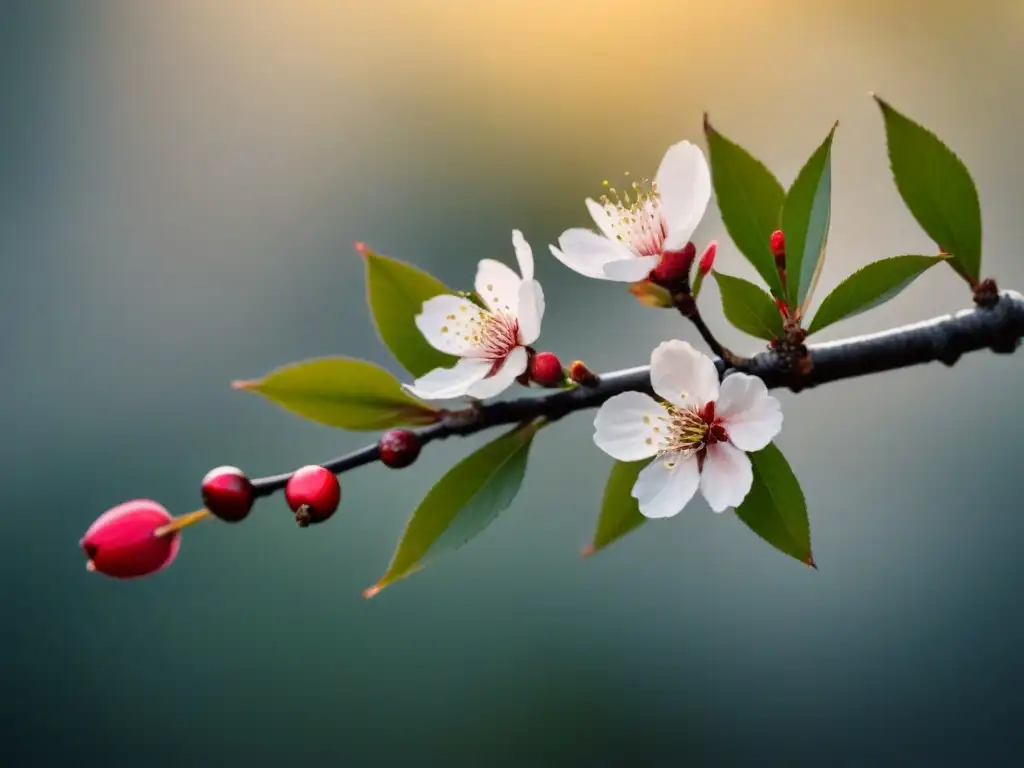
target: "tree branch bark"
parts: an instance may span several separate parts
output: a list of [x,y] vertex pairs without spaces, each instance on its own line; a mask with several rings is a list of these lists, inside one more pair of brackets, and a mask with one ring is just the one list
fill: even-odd
[[[983,349],[1002,354],[1013,353],[1024,334],[1024,296],[1008,290],[1000,294],[999,300],[991,307],[970,309],[914,324],[877,333],[808,347],[812,365],[808,375],[800,376],[788,368],[785,360],[772,351],[765,351],[743,361],[742,371],[761,378],[769,388],[788,387],[795,391],[837,381],[939,361],[948,366],[955,364],[963,354]],[[496,426],[521,423],[543,416],[552,422],[573,412],[597,407],[613,396],[628,391],[652,392],[648,365],[601,375],[595,385],[514,400],[475,405],[462,410],[447,412],[442,420],[417,432],[423,445],[452,436],[468,435]],[[324,463],[324,467],[337,474],[377,461],[379,457],[377,446],[372,445]],[[283,488],[291,474],[287,473],[253,480],[256,496],[266,496]],[[721,376],[730,366],[720,358],[715,360]]]

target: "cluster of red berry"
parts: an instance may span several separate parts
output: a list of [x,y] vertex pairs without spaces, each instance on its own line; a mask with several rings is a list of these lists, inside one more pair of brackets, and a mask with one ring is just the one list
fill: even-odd
[[[180,544],[180,526],[165,507],[152,500],[141,499],[127,502],[109,510],[98,518],[83,536],[80,545],[86,555],[89,569],[117,578],[133,578],[150,574],[168,566],[176,557]],[[285,486],[285,499],[301,527],[324,522],[336,512],[342,496],[338,478],[324,466],[310,465],[292,472]],[[238,523],[247,517],[257,498],[256,487],[239,468],[225,466],[211,470],[202,481],[200,490],[205,509],[184,518],[212,515],[225,522]],[[419,455],[421,447],[419,437],[409,430],[397,429],[385,433],[378,442],[379,459],[388,468],[399,469],[411,465]]]

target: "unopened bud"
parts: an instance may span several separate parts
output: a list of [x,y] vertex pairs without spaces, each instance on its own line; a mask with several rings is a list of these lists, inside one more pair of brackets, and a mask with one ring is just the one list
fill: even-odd
[[785,260],[785,241],[783,231],[777,230],[770,235],[770,249],[778,264],[782,266]]
[[672,294],[666,289],[649,280],[645,280],[630,284],[629,289],[639,302],[645,306],[656,308],[670,308],[674,306]]
[[700,276],[705,276],[712,270],[717,251],[717,241],[710,241],[698,264],[698,272]]
[[180,535],[176,532],[158,536],[158,530],[174,519],[166,509],[155,501],[142,499],[124,503],[109,510],[99,517],[85,533],[80,544],[88,559],[87,568],[114,578],[129,579],[152,574],[169,565],[176,557],[180,544]]
[[539,352],[531,357],[529,364],[529,376],[532,381],[544,387],[556,387],[565,382],[565,374],[560,361],[554,353],[548,352]]
[[570,367],[570,378],[575,382],[583,386],[594,386],[599,383],[599,379],[581,360],[575,360]]
[[670,284],[682,281],[688,277],[689,271],[696,256],[696,247],[692,242],[688,242],[680,251],[664,251],[658,264],[651,272],[652,279],[661,284]]

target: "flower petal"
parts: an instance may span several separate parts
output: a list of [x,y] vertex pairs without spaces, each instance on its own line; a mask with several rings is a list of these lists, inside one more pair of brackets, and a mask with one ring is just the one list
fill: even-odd
[[729,508],[739,506],[751,489],[753,478],[752,464],[747,454],[729,443],[724,442],[709,445],[700,476],[700,487],[702,494],[713,511],[719,514]]
[[716,414],[724,423],[731,442],[741,451],[757,451],[767,446],[781,431],[783,419],[780,402],[769,393],[762,379],[742,373],[733,373],[722,381],[719,399],[716,405]]
[[541,330],[541,324],[545,308],[545,301],[543,291],[539,282],[531,279],[523,281],[520,286],[518,300],[519,343],[525,345],[533,344],[538,338]]
[[615,241],[617,233],[615,228],[613,215],[615,209],[610,206],[601,204],[588,197],[585,201],[590,214],[601,233],[607,238]]
[[661,343],[651,354],[651,381],[655,393],[667,401],[678,406],[703,407],[707,402],[717,400],[719,391],[719,381],[717,368],[711,359],[698,351],[687,342],[673,340]]
[[449,295],[439,295],[424,302],[421,313],[415,317],[415,324],[430,345],[442,352],[461,357],[481,357],[484,353],[472,340],[481,322],[481,309],[467,299]]
[[647,467],[641,471],[630,495],[638,500],[640,512],[647,518],[666,518],[678,514],[693,497],[697,490],[700,482],[700,474],[695,456],[676,453],[657,458]]
[[415,396],[425,399],[449,399],[467,395],[470,387],[485,377],[493,364],[489,360],[477,358],[463,358],[451,368],[437,368],[420,377],[411,385],[403,385],[405,389]]
[[525,371],[528,365],[528,355],[524,347],[516,347],[507,355],[503,364],[495,373],[472,384],[468,391],[469,396],[481,399],[489,398],[501,393],[514,383],[515,379]]
[[663,215],[668,226],[668,236],[663,247],[665,251],[681,249],[690,238],[704,214],[711,196],[711,180],[709,167],[701,149],[688,141],[683,141],[669,147],[656,174],[655,181]]
[[550,245],[551,253],[569,268],[586,276],[599,279],[610,279],[603,272],[603,266],[611,261],[633,258],[634,254],[624,245],[586,229],[578,228],[565,231],[559,239],[559,248]]
[[603,451],[619,461],[635,461],[654,456],[660,448],[667,433],[667,412],[665,407],[646,394],[631,391],[614,396],[602,405],[594,421],[594,443]]
[[534,278],[534,262],[532,248],[525,239],[521,231],[517,230],[513,230],[512,241],[519,266],[522,280],[530,280]]
[[515,316],[518,311],[518,292],[522,280],[512,269],[503,263],[492,259],[484,259],[479,262],[475,280],[475,290],[490,310],[494,312],[502,312]]
[[651,270],[655,268],[660,260],[660,254],[651,256],[635,257],[608,262],[603,266],[603,272],[606,279],[624,282],[636,282],[647,278]]

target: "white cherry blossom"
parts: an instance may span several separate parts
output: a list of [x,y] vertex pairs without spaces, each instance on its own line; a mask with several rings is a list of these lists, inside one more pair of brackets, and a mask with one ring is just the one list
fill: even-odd
[[765,385],[759,378],[737,372],[728,375],[720,385],[715,363],[686,342],[673,340],[660,344],[651,355],[651,383],[660,401],[640,392],[627,392],[611,398],[602,405],[596,417],[594,440],[598,447],[619,461],[654,460],[640,472],[632,491],[642,514],[651,519],[676,516],[699,490],[715,513],[738,506],[750,491],[753,479],[752,465],[746,453],[765,448],[781,430],[783,420],[779,400],[769,395]]
[[481,399],[494,396],[505,390],[528,368],[528,347],[539,337],[544,308],[544,298],[541,286],[534,278],[534,264],[532,250],[520,231],[514,230],[512,239],[521,275],[501,262],[489,259],[480,260],[475,281],[475,291],[487,307],[483,308],[467,298],[451,295],[441,295],[424,302],[421,313],[415,317],[416,326],[430,345],[442,352],[461,358],[452,368],[435,368],[405,388],[422,399],[449,399],[466,395]]
[[701,149],[688,141],[682,141],[668,148],[653,182],[645,180],[633,182],[626,191],[618,191],[605,182],[608,192],[598,201],[587,198],[586,205],[601,234],[585,228],[569,229],[559,237],[558,247],[550,246],[551,253],[568,267],[588,277],[615,281],[632,282],[643,280],[658,263],[663,253],[681,250],[690,239],[706,210],[711,194],[711,179],[709,167]]

